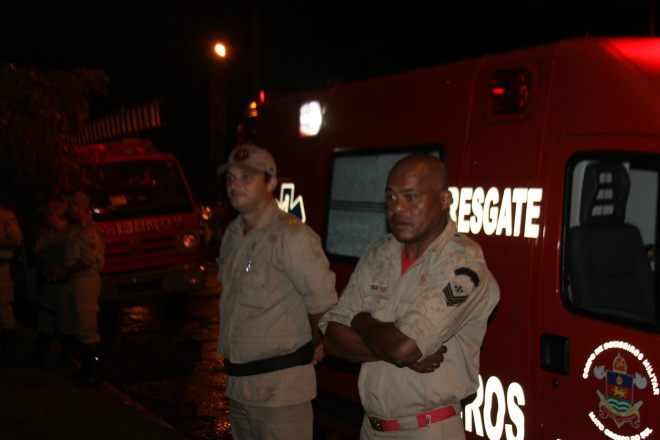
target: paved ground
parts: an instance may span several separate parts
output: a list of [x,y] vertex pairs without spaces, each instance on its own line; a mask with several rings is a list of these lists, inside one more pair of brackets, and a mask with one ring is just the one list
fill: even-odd
[[15,357],[18,365],[0,365],[0,439],[5,440],[112,440],[121,439],[144,440],[186,440],[182,434],[109,385],[103,384],[90,387],[80,387],[55,369],[42,369],[19,366],[29,358],[34,348],[35,333],[20,325],[17,331],[17,352]]

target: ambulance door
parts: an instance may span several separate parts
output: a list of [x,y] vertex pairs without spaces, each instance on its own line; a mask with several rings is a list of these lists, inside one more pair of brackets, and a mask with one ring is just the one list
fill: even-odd
[[[501,292],[498,306],[489,323],[480,357],[480,386],[475,398],[464,410],[464,422],[468,439],[486,438],[490,440],[534,438],[533,432],[537,425],[538,403],[535,398],[536,376],[531,366],[538,363],[538,349],[534,338],[537,322],[533,311],[537,308],[537,289],[541,250],[544,243],[544,224],[547,213],[546,195],[539,179],[539,166],[543,137],[545,94],[540,92],[548,87],[548,76],[543,76],[542,61],[530,56],[504,56],[485,60],[476,79],[474,105],[462,172],[455,191],[451,213],[456,221],[459,232],[470,234],[482,247],[487,264],[498,283]],[[451,150],[447,158],[451,162]]]
[[548,188],[554,188],[547,202],[553,207],[546,223],[546,232],[550,240],[557,238],[557,247],[548,246],[544,251],[540,289],[538,347],[538,383],[539,415],[538,436],[530,432],[531,438],[550,439],[660,439],[660,391],[656,375],[660,368],[660,353],[658,281],[655,255],[658,239],[658,196],[660,192],[660,154],[652,152],[652,141],[645,137],[600,135],[568,138],[557,141],[553,147],[554,156],[548,174]]

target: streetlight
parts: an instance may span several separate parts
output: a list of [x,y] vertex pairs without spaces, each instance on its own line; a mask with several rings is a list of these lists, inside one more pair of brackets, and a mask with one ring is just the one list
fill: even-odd
[[217,55],[224,58],[226,55],[226,50],[225,46],[221,43],[217,43],[214,48]]
[[225,59],[227,52],[225,45],[219,42],[214,45],[214,59],[211,65],[209,83],[209,117],[210,139],[210,157],[212,165],[217,166],[220,156],[223,154],[226,147],[226,136],[227,126],[226,115],[227,97],[226,95],[227,75],[225,63],[229,60]]

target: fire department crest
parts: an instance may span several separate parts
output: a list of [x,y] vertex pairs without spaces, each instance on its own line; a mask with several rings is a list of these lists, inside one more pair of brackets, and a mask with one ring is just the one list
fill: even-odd
[[613,361],[612,370],[606,370],[604,365],[594,366],[594,377],[605,382],[605,393],[597,389],[597,393],[600,399],[599,406],[599,417],[604,420],[610,417],[620,429],[623,424],[629,423],[635,428],[639,428],[641,418],[639,409],[643,404],[642,400],[635,402],[634,397],[634,388],[643,389],[647,387],[647,378],[636,372],[634,376],[628,373],[628,368],[626,358],[619,352]]

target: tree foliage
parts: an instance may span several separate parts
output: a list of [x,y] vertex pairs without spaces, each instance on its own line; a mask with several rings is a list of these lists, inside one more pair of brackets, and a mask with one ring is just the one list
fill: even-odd
[[0,65],[0,189],[6,202],[12,206],[20,217],[30,216],[47,196],[60,194],[89,183],[94,174],[94,166],[77,153],[70,143],[69,135],[76,132],[89,115],[89,97],[92,92],[107,94],[107,76],[100,70],[77,69],[70,72],[57,70],[43,72],[36,69],[19,67],[12,64]]

